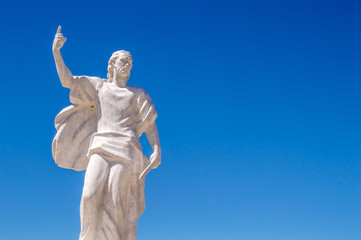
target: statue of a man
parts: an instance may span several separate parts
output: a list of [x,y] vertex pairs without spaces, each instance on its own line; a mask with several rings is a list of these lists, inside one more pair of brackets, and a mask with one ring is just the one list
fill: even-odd
[[[53,41],[53,52],[57,70],[61,83],[65,87],[70,89],[70,100],[73,104],[60,112],[55,120],[57,132],[53,142],[52,151],[54,159],[59,166],[79,171],[86,170],[80,209],[81,219],[81,227],[80,240],[135,240],[137,220],[144,210],[144,176],[152,169],[157,168],[161,161],[161,153],[157,128],[155,121],[157,114],[150,98],[144,90],[138,87],[127,85],[132,65],[132,57],[130,53],[125,51],[116,51],[109,59],[107,79],[84,76],[73,76],[63,61],[60,50],[66,40],[60,31],[60,25]],[[153,153],[149,159],[143,154],[139,138],[144,131],[153,149]]]

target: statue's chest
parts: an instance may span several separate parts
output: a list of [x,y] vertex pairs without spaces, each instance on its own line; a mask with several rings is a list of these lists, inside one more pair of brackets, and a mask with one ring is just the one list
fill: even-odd
[[131,110],[134,100],[134,93],[128,89],[126,88],[122,88],[110,86],[107,84],[98,90],[99,102],[102,109],[103,110],[120,112],[121,111]]

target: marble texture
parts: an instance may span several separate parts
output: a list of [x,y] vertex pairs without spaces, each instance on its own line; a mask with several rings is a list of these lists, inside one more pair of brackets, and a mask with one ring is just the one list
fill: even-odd
[[[64,109],[56,116],[55,123],[57,133],[53,141],[52,150],[53,158],[58,166],[79,171],[86,170],[80,208],[81,222],[80,240],[134,240],[136,236],[138,218],[143,212],[145,207],[144,194],[144,186],[145,176],[150,170],[158,167],[161,161],[161,154],[157,127],[155,121],[157,114],[150,97],[142,88],[127,85],[133,61],[130,53],[124,50],[113,53],[109,61],[107,79],[85,76],[73,76],[63,61],[60,51],[67,39],[62,35],[60,25],[53,41],[53,53],[57,70],[62,86],[70,89],[70,100],[73,105]],[[149,159],[143,154],[139,138],[144,132],[153,149],[153,153]]]

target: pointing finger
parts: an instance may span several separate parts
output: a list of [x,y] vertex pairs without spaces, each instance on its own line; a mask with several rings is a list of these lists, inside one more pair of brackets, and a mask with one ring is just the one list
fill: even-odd
[[57,33],[60,33],[61,31],[61,26],[58,26]]

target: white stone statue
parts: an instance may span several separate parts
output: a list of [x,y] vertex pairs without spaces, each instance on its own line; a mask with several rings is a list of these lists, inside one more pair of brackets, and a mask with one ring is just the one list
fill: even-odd
[[[64,63],[60,50],[66,40],[60,31],[60,25],[53,43],[53,53],[57,70],[62,86],[70,89],[70,100],[73,105],[64,109],[56,116],[55,123],[57,133],[53,141],[52,150],[53,157],[58,166],[79,171],[86,170],[83,190],[80,208],[81,226],[80,240],[134,240],[136,237],[137,219],[143,212],[145,207],[144,196],[144,177],[150,170],[158,167],[161,161],[161,153],[157,128],[155,121],[157,115],[150,97],[142,88],[127,85],[132,65],[132,57],[130,53],[125,51],[116,51],[109,59],[107,79],[84,76],[73,76]],[[144,131],[153,149],[153,153],[149,159],[143,154],[139,138]]]

